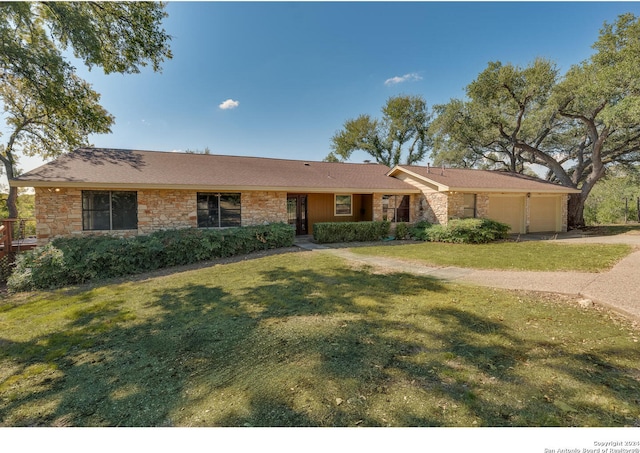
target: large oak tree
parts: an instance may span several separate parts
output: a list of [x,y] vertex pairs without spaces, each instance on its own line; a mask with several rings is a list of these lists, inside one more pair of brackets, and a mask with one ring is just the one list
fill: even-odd
[[445,163],[453,165],[504,169],[513,172],[524,172],[539,168],[545,168],[547,180],[580,189],[581,193],[571,197],[569,205],[569,226],[582,226],[584,203],[595,184],[604,176],[607,166],[631,164],[640,160],[640,75],[640,21],[630,13],[619,17],[614,24],[605,24],[594,47],[596,52],[588,60],[573,66],[561,77],[552,62],[539,58],[525,68],[493,61],[467,88],[467,100],[454,99],[447,104],[434,107],[437,114],[431,129],[435,142],[433,155],[437,164]]
[[419,96],[403,95],[389,98],[382,110],[382,119],[375,119],[366,114],[361,115],[356,118],[345,121],[343,128],[332,137],[331,147],[332,151],[324,160],[331,161],[347,161],[354,151],[363,151],[369,154],[379,163],[389,166],[394,166],[401,163],[412,164],[420,162],[425,156],[430,147],[430,140],[428,132],[431,117],[424,99]]
[[[159,71],[164,60],[172,57],[169,47],[170,37],[161,26],[166,14],[163,3],[154,2],[4,2],[0,6],[0,98],[4,106],[5,136],[0,144],[0,161],[9,180],[15,176],[19,154],[53,157],[84,144],[91,133],[109,133],[114,118],[99,105],[99,96],[88,83],[77,76],[74,68],[62,53],[68,49],[89,68],[100,67],[106,73],[136,73],[149,64],[154,71]],[[17,192],[15,188],[10,188],[7,204],[10,217],[17,217],[16,200]]]

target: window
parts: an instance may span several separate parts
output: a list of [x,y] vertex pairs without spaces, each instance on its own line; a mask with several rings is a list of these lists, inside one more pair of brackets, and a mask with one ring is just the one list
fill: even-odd
[[352,216],[352,195],[335,195],[335,216]]
[[82,204],[83,230],[116,230],[137,229],[137,192],[123,191],[82,191]]
[[464,210],[463,217],[466,218],[476,218],[476,194],[465,193],[464,196],[464,207],[463,205]]
[[198,227],[236,227],[241,226],[241,193],[197,193],[197,215]]
[[409,222],[409,209],[410,199],[409,195],[383,195],[382,200],[383,216],[383,220],[387,220],[391,222]]

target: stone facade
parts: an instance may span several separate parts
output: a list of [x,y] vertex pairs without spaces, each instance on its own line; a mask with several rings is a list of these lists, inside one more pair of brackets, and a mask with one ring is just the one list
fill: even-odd
[[478,193],[476,196],[476,216],[479,218],[487,218],[489,210],[489,193]]
[[382,200],[383,194],[373,194],[372,201],[372,221],[383,221],[383,205]]
[[255,191],[257,192],[244,192],[241,197],[242,221],[242,226],[256,225],[283,222],[287,222],[287,192]]
[[145,190],[137,190],[138,208],[138,227],[137,234],[148,234],[159,230],[197,227],[197,200],[196,193],[191,191],[177,190]]
[[421,198],[421,218],[418,220],[425,220],[430,223],[435,224],[441,224],[445,225],[447,223],[449,216],[449,205],[447,193],[431,192],[425,192]]
[[[40,246],[55,238],[86,235],[109,235],[123,237],[147,234],[160,230],[197,227],[197,192],[188,190],[157,190],[145,189],[137,190],[138,216],[138,228],[126,230],[83,230],[82,213],[82,190],[96,190],[89,188],[35,188],[35,199],[36,235]],[[287,221],[287,192],[260,192],[244,192],[241,196],[241,213],[243,226],[263,224]]]
[[80,189],[49,188],[35,188],[35,202],[36,234],[38,241],[38,245],[44,245],[51,239],[58,237],[82,234],[82,193]]
[[[159,230],[197,227],[197,192],[189,190],[155,190],[145,189],[137,190],[138,214],[138,228],[131,230],[84,231],[82,217],[82,190],[96,190],[89,188],[35,188],[35,198],[36,233],[39,245],[43,245],[53,238],[67,236],[92,235],[111,235],[125,237],[151,233]],[[434,224],[446,224],[450,218],[464,218],[464,193],[453,193],[424,191],[423,194],[410,194],[410,222],[425,220]],[[246,226],[282,222],[287,222],[287,192],[263,191],[254,191],[241,193],[241,213],[242,225]],[[476,217],[487,218],[489,210],[489,193],[476,193]],[[372,220],[379,221],[383,219],[383,194],[372,194]],[[567,195],[562,197],[562,232],[567,230]],[[529,202],[525,202],[527,231],[530,219]]]
[[564,232],[568,231],[568,211],[569,197],[571,197],[567,194],[562,197],[561,206],[561,210],[562,210],[561,214],[562,218],[561,225],[562,231]]

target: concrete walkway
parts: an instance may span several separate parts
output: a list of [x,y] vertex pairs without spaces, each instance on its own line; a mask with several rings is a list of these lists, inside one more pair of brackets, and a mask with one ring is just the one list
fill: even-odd
[[556,236],[551,240],[564,243],[627,243],[638,248],[614,266],[610,271],[601,273],[571,272],[545,272],[521,271],[482,270],[452,267],[431,267],[417,262],[390,258],[361,255],[351,252],[346,246],[326,246],[303,241],[296,245],[306,249],[332,254],[353,262],[374,267],[386,272],[403,272],[427,276],[448,281],[455,281],[497,288],[550,292],[578,296],[610,308],[634,319],[640,320],[640,235],[627,234],[614,236],[586,237],[568,234]]

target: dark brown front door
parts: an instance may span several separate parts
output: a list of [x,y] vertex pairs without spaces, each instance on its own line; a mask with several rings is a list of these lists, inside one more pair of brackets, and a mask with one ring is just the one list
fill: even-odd
[[308,234],[307,215],[307,195],[288,195],[287,200],[288,223],[294,226],[296,230],[296,235],[304,235]]

